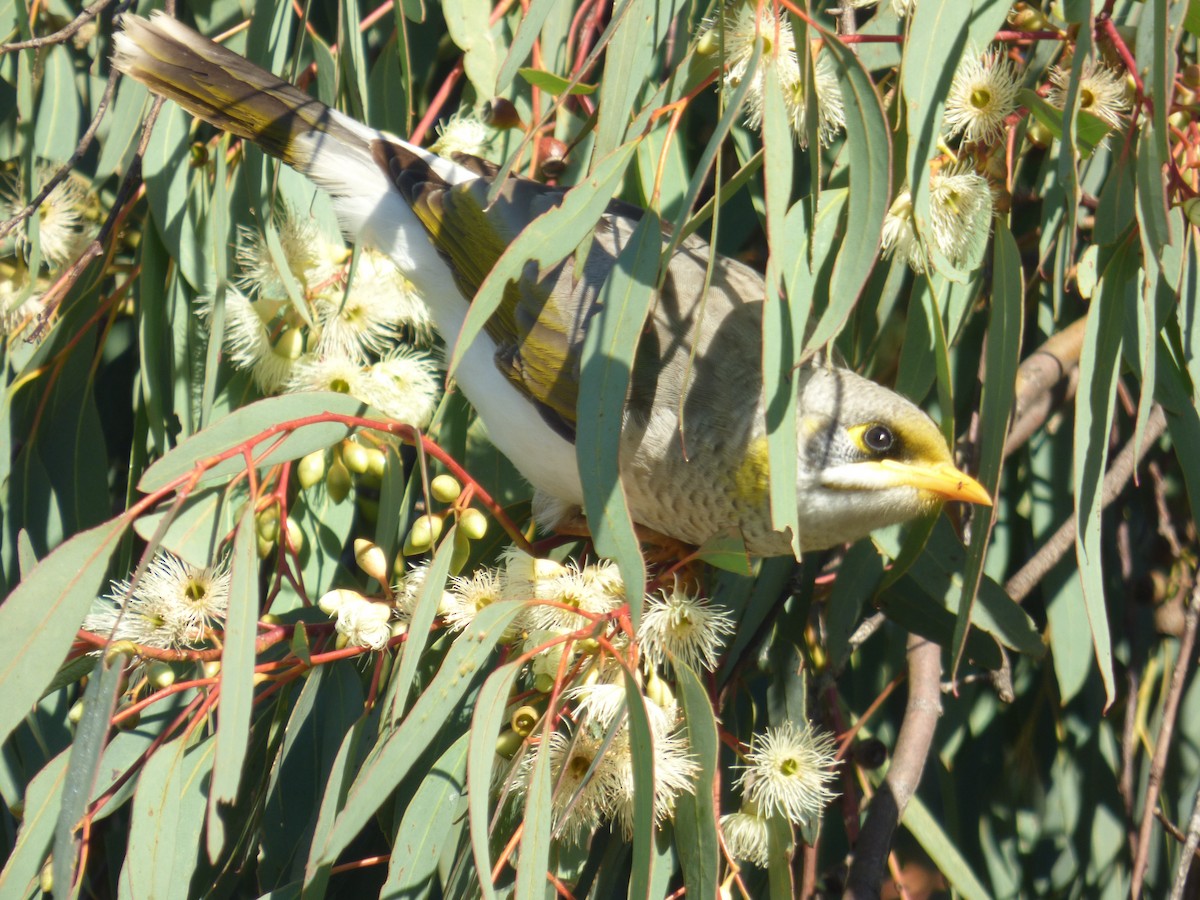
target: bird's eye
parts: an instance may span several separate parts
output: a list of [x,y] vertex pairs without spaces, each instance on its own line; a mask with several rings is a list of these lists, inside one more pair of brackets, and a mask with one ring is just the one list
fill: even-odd
[[873,452],[884,453],[892,449],[895,444],[895,438],[893,432],[884,425],[877,424],[869,427],[862,433],[862,440],[866,448]]

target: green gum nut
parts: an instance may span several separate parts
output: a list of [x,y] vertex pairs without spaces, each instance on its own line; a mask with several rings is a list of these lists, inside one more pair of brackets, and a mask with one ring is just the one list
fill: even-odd
[[430,549],[441,534],[443,523],[441,517],[426,514],[418,517],[413,523],[405,542],[404,553],[408,555],[422,553]]
[[306,490],[318,483],[326,476],[326,450],[318,450],[303,457],[297,465],[297,477],[302,488]]
[[506,759],[512,759],[520,749],[524,742],[524,738],[511,729],[505,729],[498,737],[496,743],[496,753]]
[[153,660],[146,665],[146,678],[153,687],[160,690],[170,686],[176,681],[176,674],[173,668],[169,663],[159,660]]
[[453,503],[462,493],[462,486],[454,477],[447,474],[435,476],[430,485],[430,492],[433,498],[444,504]]
[[459,530],[472,540],[479,540],[483,538],[487,531],[488,524],[486,516],[478,510],[473,508],[467,508],[459,516]]
[[369,465],[367,473],[381,481],[385,473],[387,464],[387,456],[385,452],[377,448],[368,448]]
[[304,334],[299,328],[288,328],[282,332],[273,347],[273,352],[281,358],[294,361],[300,358],[304,351]]
[[348,471],[357,475],[362,475],[368,471],[370,463],[368,449],[355,441],[347,440],[342,445],[341,457]]
[[335,459],[329,467],[325,477],[326,488],[330,498],[335,503],[341,503],[346,499],[352,486],[351,475],[345,464],[339,459]]

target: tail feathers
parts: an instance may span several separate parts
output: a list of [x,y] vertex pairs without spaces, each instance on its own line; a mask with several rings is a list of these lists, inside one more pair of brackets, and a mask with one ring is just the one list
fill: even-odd
[[172,99],[193,114],[219,128],[259,144],[264,150],[305,173],[310,166],[311,141],[296,141],[297,137],[317,132],[351,145],[358,144],[366,154],[365,140],[347,127],[345,118],[297,88],[162,13],[155,13],[150,20],[127,14],[122,19],[123,30],[115,35],[114,67],[148,86],[153,92]]

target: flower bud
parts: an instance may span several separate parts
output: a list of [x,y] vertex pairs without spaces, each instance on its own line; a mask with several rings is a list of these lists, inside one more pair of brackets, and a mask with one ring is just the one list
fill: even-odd
[[272,348],[274,353],[281,358],[292,361],[299,359],[304,354],[304,334],[299,328],[287,328],[282,332]]
[[318,601],[317,607],[331,617],[336,615],[345,603],[358,601],[365,599],[359,592],[348,589],[335,589],[325,593]]
[[221,671],[221,664],[220,660],[208,660],[203,663],[201,668],[203,676],[210,679],[218,677]]
[[361,475],[367,472],[370,464],[369,455],[366,448],[354,441],[348,440],[342,443],[341,452],[341,457],[348,471],[357,475]]
[[340,458],[335,458],[328,470],[325,477],[326,488],[330,498],[335,503],[342,503],[348,495],[352,484],[350,472]]
[[441,503],[449,504],[456,500],[462,493],[462,486],[452,475],[443,474],[435,477],[430,484],[430,494]]
[[719,51],[720,47],[720,36],[717,28],[708,28],[701,35],[697,43],[695,52],[697,56],[704,57],[711,56]]
[[146,667],[146,674],[148,682],[157,689],[163,689],[172,685],[176,679],[176,674],[173,668],[169,663],[159,660],[151,660]]
[[1200,197],[1192,197],[1184,201],[1182,205],[1183,212],[1191,225],[1200,226]]
[[431,548],[441,534],[443,523],[442,517],[431,515],[422,515],[413,522],[404,546],[404,554],[409,555],[421,553]]
[[472,540],[480,540],[486,535],[488,524],[487,519],[482,512],[473,508],[467,508],[459,515],[459,530]]
[[361,570],[366,574],[382,584],[387,581],[390,570],[383,549],[367,539],[357,538],[354,543],[355,559]]
[[319,450],[302,457],[297,466],[297,477],[302,488],[306,490],[312,487],[324,478],[326,473],[326,450]]
[[84,702],[81,698],[74,703],[68,712],[67,717],[68,722],[73,726],[78,725],[81,720],[85,707]]
[[369,460],[368,473],[375,478],[381,481],[386,471],[387,459],[387,455],[381,450],[377,448],[368,448],[368,454]]
[[505,729],[498,737],[496,743],[496,753],[503,758],[508,759],[512,759],[520,749],[524,742],[524,738],[511,729]]
[[1200,64],[1193,63],[1184,67],[1181,73],[1183,84],[1192,89],[1200,88]]
[[555,678],[548,674],[544,673],[540,673],[535,676],[534,683],[534,689],[541,693],[548,694],[553,690],[555,683]]
[[275,511],[274,515],[270,514],[265,510],[256,516],[256,533],[259,538],[269,543],[276,541],[279,535],[279,521],[276,507],[273,506],[269,508]]
[[275,547],[275,541],[266,539],[259,535],[256,538],[256,551],[259,559],[266,560],[272,555]]
[[297,522],[290,515],[285,519],[284,528],[284,535],[287,547],[290,552],[296,555],[300,554],[304,548],[305,542],[304,534]]
[[1054,136],[1048,127],[1038,120],[1034,119],[1030,121],[1026,133],[1026,139],[1035,146],[1044,149],[1049,147],[1054,140]]

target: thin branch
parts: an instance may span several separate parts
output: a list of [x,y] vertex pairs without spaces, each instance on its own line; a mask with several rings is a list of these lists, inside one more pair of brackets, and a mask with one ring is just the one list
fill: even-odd
[[[1060,527],[1029,562],[1008,581],[1005,588],[1011,598],[1020,603],[1067,553],[1074,545],[1076,533],[1076,520],[1073,514]],[[1155,406],[1147,422],[1144,438],[1135,457],[1135,441],[1131,439],[1114,460],[1102,483],[1101,510],[1107,508],[1120,494],[1133,475],[1137,465],[1166,429],[1166,416],[1161,406]]]
[[911,634],[908,643],[909,698],[886,779],[871,801],[865,822],[855,849],[844,896],[858,900],[879,897],[894,832],[920,781],[941,712],[941,648],[935,643]]
[[0,226],[0,240],[4,239],[15,228],[29,217],[61,182],[65,180],[78,165],[87,151],[107,110],[120,75],[114,70],[110,75],[92,120],[77,144],[71,156],[43,186],[29,204]]
[[1013,419],[1005,445],[1004,456],[1008,456],[1025,443],[1048,418],[1074,395],[1078,379],[1078,365],[1082,348],[1087,318],[1083,317],[1050,337],[1021,363],[1018,369]]
[[1200,849],[1200,788],[1194,798],[1192,812],[1175,880],[1171,891],[1170,900],[1182,900],[1190,872]]
[[[1149,855],[1154,814],[1169,753],[1185,680],[1194,654],[1197,626],[1200,621],[1200,581],[1194,588],[1185,615],[1185,628],[1179,644],[1179,652],[1164,704],[1162,718],[1157,737],[1145,794],[1133,870],[1130,894],[1132,898],[1140,898]],[[1193,810],[1193,823],[1196,818]],[[1186,853],[1184,859],[1190,859]]]
[[0,56],[7,53],[29,49],[39,49],[43,47],[64,43],[110,4],[113,0],[98,0],[90,6],[86,7],[71,23],[58,31],[51,34],[23,41],[0,45]]

